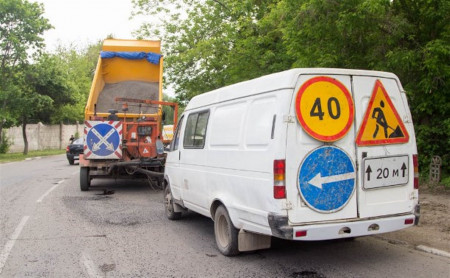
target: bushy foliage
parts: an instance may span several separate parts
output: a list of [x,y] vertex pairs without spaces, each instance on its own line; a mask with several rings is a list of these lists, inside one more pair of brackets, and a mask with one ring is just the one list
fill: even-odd
[[8,152],[10,147],[12,143],[7,135],[6,131],[2,131],[2,134],[0,142],[0,154],[3,154]]
[[34,53],[38,53],[44,45],[42,36],[45,31],[52,28],[47,19],[43,17],[44,10],[43,4],[35,3],[25,0],[0,0],[0,142],[3,126],[8,127],[18,123],[17,114],[13,107],[17,107],[15,101],[18,99],[17,94],[22,91],[20,80],[23,76],[23,68],[28,64],[30,56]]
[[450,2],[446,0],[339,0],[205,0],[201,1],[183,0],[133,0],[137,14],[148,14],[154,18],[159,16],[161,24],[143,25],[139,33],[143,37],[162,36],[166,56],[165,79],[174,86],[176,97],[180,102],[185,103],[194,96],[219,87],[267,74],[295,67],[336,67],[390,71],[398,75],[406,90],[414,120],[422,172],[427,173],[431,155],[440,155],[444,160],[443,170],[450,173],[450,98],[449,78],[450,74]]
[[70,89],[70,94],[74,101],[74,103],[64,105],[55,110],[50,119],[50,123],[61,123],[59,122],[69,123],[82,122],[84,119],[84,110],[90,90],[101,46],[101,42],[93,44],[84,49],[77,49],[75,46],[59,47],[54,54],[59,57],[63,63],[63,67],[68,74],[65,81],[68,85]]

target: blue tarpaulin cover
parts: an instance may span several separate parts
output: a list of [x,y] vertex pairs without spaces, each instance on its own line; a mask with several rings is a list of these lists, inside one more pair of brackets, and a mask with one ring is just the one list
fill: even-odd
[[150,52],[117,52],[105,51],[101,51],[100,55],[102,59],[103,58],[111,58],[118,57],[126,59],[134,60],[138,60],[145,59],[150,63],[158,65],[161,57],[163,55],[159,54]]

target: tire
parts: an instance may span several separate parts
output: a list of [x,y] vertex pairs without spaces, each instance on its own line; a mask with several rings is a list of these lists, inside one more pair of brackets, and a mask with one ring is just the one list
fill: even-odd
[[226,209],[222,204],[217,209],[215,213],[214,220],[214,230],[216,242],[218,248],[221,253],[226,256],[234,256],[239,254],[238,245],[238,230],[233,225]]
[[166,217],[170,220],[177,220],[181,218],[182,214],[181,212],[176,212],[174,211],[174,207],[173,200],[171,192],[170,185],[167,185],[164,190],[164,197],[165,211]]
[[70,165],[74,165],[74,159],[70,159],[70,157],[68,160]]
[[80,187],[81,191],[88,191],[90,186],[90,181],[89,168],[87,167],[80,167]]

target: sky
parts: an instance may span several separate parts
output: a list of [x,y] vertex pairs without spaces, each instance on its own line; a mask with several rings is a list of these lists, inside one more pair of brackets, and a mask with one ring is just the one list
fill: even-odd
[[119,39],[133,39],[132,32],[136,30],[145,19],[142,18],[130,20],[132,9],[132,5],[131,0],[32,0],[30,1],[43,3],[45,11],[44,17],[48,19],[54,28],[44,33],[44,36],[48,51],[52,51],[56,49],[58,45],[62,45],[66,46],[72,44],[79,47],[83,47],[96,42],[104,39],[110,34]]
[[[133,11],[131,0],[30,0],[30,2],[38,2],[44,4],[44,17],[48,19],[54,28],[44,33],[44,37],[47,51],[51,52],[56,50],[59,45],[66,46],[72,45],[81,49],[89,45],[104,39],[111,34],[118,39],[134,39],[132,32],[137,30],[141,24],[148,21],[148,17],[141,16],[130,20],[132,9]],[[172,87],[169,85],[163,92],[170,96],[174,96]]]

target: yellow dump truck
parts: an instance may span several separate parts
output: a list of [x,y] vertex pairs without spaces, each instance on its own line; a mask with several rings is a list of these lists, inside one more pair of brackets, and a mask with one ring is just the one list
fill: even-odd
[[164,105],[172,107],[174,111],[173,123],[176,124],[178,107],[176,103],[162,102],[162,86],[163,58],[160,51],[160,41],[107,39],[103,43],[102,50],[100,54],[85,111],[84,144],[84,151],[80,158],[80,187],[82,191],[88,190],[93,178],[147,178],[152,185],[159,185],[163,177],[165,160],[164,149],[164,143],[169,143],[162,128],[165,118],[162,109]]

